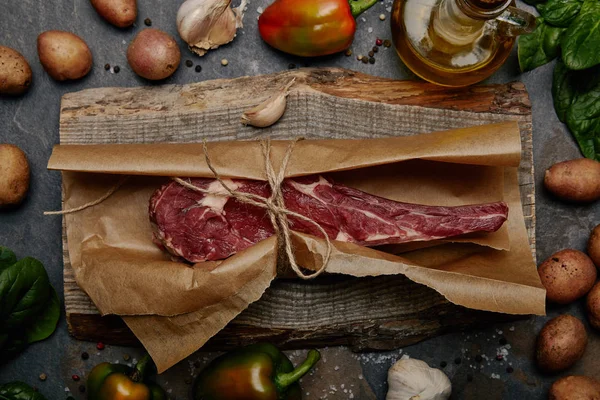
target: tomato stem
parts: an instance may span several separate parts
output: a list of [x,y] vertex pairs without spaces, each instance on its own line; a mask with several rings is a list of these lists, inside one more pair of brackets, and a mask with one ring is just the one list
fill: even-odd
[[276,380],[280,387],[285,388],[291,385],[296,382],[301,378],[319,361],[320,357],[320,353],[316,350],[313,349],[308,352],[306,360],[292,371],[288,373],[283,373],[276,376]]
[[377,0],[349,0],[351,11],[353,16],[356,17],[360,14],[368,9],[372,6],[377,3]]

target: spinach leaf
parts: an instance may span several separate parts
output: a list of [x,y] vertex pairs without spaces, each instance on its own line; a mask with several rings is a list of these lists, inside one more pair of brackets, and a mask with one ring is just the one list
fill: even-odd
[[545,4],[541,4],[537,6],[537,8],[546,23],[558,27],[568,27],[578,15],[582,6],[580,0],[550,0]]
[[47,338],[55,331],[60,315],[60,302],[56,291],[51,286],[51,293],[50,298],[45,307],[35,319],[31,326],[26,328],[25,335],[28,343],[31,343],[43,340]]
[[6,268],[17,262],[17,259],[15,254],[9,249],[5,247],[0,246],[0,271],[1,271]]
[[11,382],[0,386],[0,400],[46,400],[46,398],[38,392],[28,385],[22,382]]
[[[585,157],[595,159],[600,161],[600,67],[589,69],[577,77],[578,83],[573,101],[566,114],[566,121],[567,125],[575,137]],[[574,74],[578,72],[570,72]]]
[[24,325],[28,325],[44,308],[49,299],[51,292],[48,276],[41,262],[30,257],[26,257],[0,272],[0,331],[7,331]]
[[558,60],[555,67],[553,75],[553,83],[552,90],[554,106],[557,116],[561,122],[566,122],[566,114],[575,96],[575,91],[574,87],[573,76],[570,71],[561,60]]
[[520,68],[522,72],[530,71],[549,62],[558,56],[560,49],[560,39],[565,29],[551,26],[545,23],[543,18],[538,18],[537,25],[534,31],[530,34],[520,36],[518,43],[518,59]]
[[579,14],[568,28],[563,37],[561,43],[563,51],[562,58],[565,64],[569,69],[578,70],[588,69],[600,63],[600,1],[596,0],[585,0]]

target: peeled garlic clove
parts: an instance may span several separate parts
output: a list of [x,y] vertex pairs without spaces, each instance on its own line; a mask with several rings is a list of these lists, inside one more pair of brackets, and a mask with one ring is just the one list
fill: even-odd
[[178,31],[181,37],[189,46],[191,50],[202,57],[208,50],[217,48],[221,45],[229,43],[235,38],[237,29],[242,27],[242,21],[244,9],[248,0],[242,0],[241,4],[235,9],[230,8],[231,0],[187,0],[180,7],[177,14],[177,25]]
[[246,111],[242,114],[241,121],[243,125],[250,125],[263,128],[272,125],[282,117],[285,111],[287,101],[286,99],[289,92],[289,88],[293,85],[295,78],[282,89],[258,105]]
[[451,382],[441,370],[429,367],[424,361],[413,359],[403,356],[402,359],[395,363],[390,369],[388,373],[388,381],[389,389],[385,400],[448,400],[451,394]]

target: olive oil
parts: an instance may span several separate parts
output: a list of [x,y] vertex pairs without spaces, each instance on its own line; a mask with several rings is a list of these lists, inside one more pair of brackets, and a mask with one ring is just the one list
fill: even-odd
[[510,6],[510,0],[501,4],[494,0],[487,2],[480,0],[395,0],[392,13],[392,36],[397,53],[408,68],[423,79],[440,85],[457,87],[470,85],[486,79],[503,64],[509,55],[514,44],[516,35],[532,30],[535,23],[533,16]]

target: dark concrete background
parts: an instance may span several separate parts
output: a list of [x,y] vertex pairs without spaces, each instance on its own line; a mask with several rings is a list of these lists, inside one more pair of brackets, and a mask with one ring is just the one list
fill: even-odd
[[[0,44],[12,47],[24,54],[33,69],[33,83],[30,91],[21,98],[0,98],[0,143],[15,143],[26,152],[31,163],[32,181],[28,199],[17,210],[0,213],[0,244],[11,248],[21,257],[28,255],[40,259],[46,267],[55,288],[62,294],[62,258],[60,217],[43,217],[41,211],[58,209],[60,205],[60,173],[47,171],[45,167],[53,145],[58,143],[59,100],[64,93],[101,86],[137,86],[151,84],[137,76],[128,68],[125,54],[128,43],[142,27],[144,18],[151,18],[154,27],[167,31],[176,37],[175,16],[181,0],[139,0],[139,15],[136,28],[121,30],[110,26],[97,16],[87,0],[57,1],[29,0],[0,0]],[[549,385],[557,376],[546,376],[537,371],[532,360],[535,337],[540,328],[550,317],[567,312],[586,320],[580,302],[567,306],[549,308],[547,317],[539,317],[468,332],[449,334],[404,349],[403,353],[422,359],[434,366],[446,360],[445,371],[453,381],[454,399],[545,399]],[[529,91],[533,106],[536,183],[538,259],[542,260],[558,249],[570,247],[583,250],[590,231],[600,220],[600,205],[570,206],[554,200],[544,191],[541,183],[545,169],[555,162],[580,156],[577,146],[554,113],[550,89],[553,63],[526,74],[519,74],[516,53],[505,64],[488,82],[524,81]],[[339,66],[375,75],[400,79],[415,79],[413,75],[402,65],[392,49],[381,48],[374,65],[360,63],[354,58],[341,54],[318,59],[299,59],[272,50],[260,40],[256,26],[258,7],[265,8],[270,0],[251,0],[244,20],[245,26],[233,43],[199,58],[190,54],[180,40],[183,57],[179,70],[163,83],[186,83],[204,80],[270,73],[286,69],[291,62],[299,66]],[[37,386],[49,400],[66,398],[70,390],[75,398],[84,398],[77,388],[82,383],[71,380],[71,374],[83,375],[98,362],[123,360],[123,354],[140,357],[140,349],[109,347],[101,352],[95,349],[95,344],[76,341],[69,337],[63,316],[55,334],[48,340],[31,346],[17,359],[0,367],[0,383],[18,379]],[[324,359],[317,371],[303,381],[307,399],[360,399],[385,399],[387,369],[400,356],[400,351],[355,355],[343,348],[323,349]],[[36,52],[36,36],[50,28],[71,31],[85,39],[94,54],[94,67],[88,76],[76,82],[60,83],[54,81],[41,69]],[[390,0],[384,0],[359,18],[356,38],[352,47],[354,55],[367,53],[377,37],[390,38],[389,28]],[[175,398],[188,398],[190,385],[184,382],[196,372],[193,361],[202,364],[213,356],[198,352],[160,377],[160,381]],[[591,338],[585,357],[566,374],[584,374],[600,378],[600,336],[585,323]],[[505,361],[494,360],[502,337],[511,345]],[[200,74],[182,64],[187,58],[202,66]],[[118,75],[103,70],[105,62],[122,67]],[[476,353],[489,357],[480,364],[474,361]],[[92,355],[87,362],[80,359],[82,350]],[[44,372],[49,378],[43,382],[37,378]],[[226,68],[219,63],[223,57],[229,60]],[[378,20],[381,13],[386,15],[386,22]],[[297,362],[301,352],[291,353]],[[515,372],[505,372],[510,363]],[[460,365],[454,362],[460,356]]]

